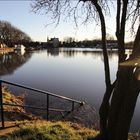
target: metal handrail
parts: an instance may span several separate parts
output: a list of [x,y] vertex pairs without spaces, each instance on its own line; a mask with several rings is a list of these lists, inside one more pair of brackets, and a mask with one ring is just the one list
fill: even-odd
[[[1,114],[1,118],[2,128],[4,128],[4,111],[3,106],[5,105],[10,106],[14,106],[30,108],[44,110],[46,110],[47,116],[47,120],[49,120],[49,111],[62,112],[60,113],[65,112],[69,112],[74,111],[75,105],[73,104],[77,103],[81,105],[82,105],[85,103],[74,99],[59,95],[49,92],[48,92],[34,88],[19,84],[10,82],[9,81],[1,80],[0,81],[0,100]],[[46,95],[47,105],[46,103],[46,108],[35,107],[33,106],[25,105],[11,104],[7,103],[3,103],[2,85],[2,83],[4,83],[19,87],[30,90],[38,92]],[[52,108],[49,107],[49,96],[51,96],[65,100],[70,101],[72,103],[71,110],[66,110],[68,111],[60,109]]]
[[[29,108],[41,110],[46,110],[48,108],[38,107],[26,105],[24,105],[13,104],[7,103],[3,103],[3,105],[9,106],[13,106],[25,108]],[[70,112],[70,110],[65,110],[53,108],[49,108],[50,111],[61,112]]]
[[70,98],[63,96],[55,94],[54,93],[48,92],[34,88],[19,84],[10,82],[9,81],[1,80],[0,81],[2,83],[4,83],[19,87],[30,90],[42,93],[43,94],[47,94],[45,95],[50,94],[48,95],[52,96],[66,100],[75,102],[80,104],[84,103],[83,102]]

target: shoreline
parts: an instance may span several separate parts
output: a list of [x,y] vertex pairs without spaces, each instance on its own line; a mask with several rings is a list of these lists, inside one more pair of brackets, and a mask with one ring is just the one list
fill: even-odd
[[3,53],[5,53],[14,52],[14,48],[0,48],[0,54]]

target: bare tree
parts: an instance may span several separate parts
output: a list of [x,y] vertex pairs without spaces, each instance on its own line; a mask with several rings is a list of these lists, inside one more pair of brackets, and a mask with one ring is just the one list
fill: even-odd
[[64,42],[69,43],[75,42],[75,38],[73,37],[64,37],[63,41],[64,39]]
[[25,33],[19,29],[11,25],[9,22],[5,21],[0,21],[0,42],[5,44],[9,47],[14,47],[12,46],[16,43],[22,43],[26,41],[28,42],[31,41],[31,38]]
[[[139,52],[140,44],[140,33],[139,29],[140,24],[139,17],[140,19],[140,14],[138,14],[140,9],[139,2],[139,0],[129,0],[131,1],[125,0],[117,0],[117,6],[116,27],[116,35],[118,42],[119,66],[118,64],[117,80],[113,93],[111,100],[110,110],[108,115],[108,122],[109,140],[113,139],[114,140],[127,140],[128,138],[128,134],[136,103],[138,95],[140,91],[140,85],[138,80],[136,76],[136,73],[138,73],[139,66],[139,62],[133,60],[137,58]],[[137,31],[135,35],[133,50],[132,56],[128,59],[126,61],[125,50],[125,40],[126,22],[128,22],[132,24],[131,29],[134,30],[134,26],[137,26]],[[129,62],[131,59],[132,63],[130,65]],[[131,21],[131,18],[136,20]],[[138,64],[137,66],[134,64]]]
[[[139,69],[139,62],[135,63],[136,61],[136,57],[140,48],[140,0],[117,0],[113,2],[112,0],[109,1],[105,0],[82,0],[78,1],[66,0],[60,1],[62,0],[36,0],[33,5],[33,11],[37,12],[43,9],[46,14],[52,15],[53,19],[58,24],[61,19],[61,15],[66,13],[66,17],[73,17],[77,26],[79,17],[81,17],[83,23],[87,23],[92,21],[98,22],[100,21],[101,28],[102,44],[104,59],[105,76],[106,90],[100,109],[99,114],[100,112],[100,126],[101,124],[100,134],[97,139],[120,140],[127,140],[132,117],[133,115],[136,102],[140,89],[140,85],[138,79],[137,81],[136,75],[138,75]],[[112,3],[116,2],[117,6],[116,13],[116,35],[118,43],[118,58],[119,56],[118,67],[117,78],[115,82],[111,84],[108,56],[106,46],[106,29],[105,16],[107,11],[109,12],[110,3],[109,5],[108,2]],[[126,60],[125,51],[125,40],[126,24],[127,22],[132,23],[130,30],[134,32],[136,28],[135,36],[132,56]],[[130,63],[128,61],[133,61],[132,65],[125,66]]]

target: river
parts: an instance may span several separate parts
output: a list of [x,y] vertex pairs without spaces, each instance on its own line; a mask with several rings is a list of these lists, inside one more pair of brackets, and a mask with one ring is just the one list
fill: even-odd
[[[0,54],[0,62],[1,60],[0,68],[1,66],[0,73],[0,77],[1,79],[10,81],[44,90],[68,97],[87,102],[98,110],[102,100],[105,90],[105,82],[104,71],[103,58],[102,51],[98,49],[82,48],[55,48],[53,49],[40,50],[22,54],[18,53]],[[117,54],[117,50],[109,50],[109,60],[111,72],[111,77],[112,83],[115,79],[116,75],[118,58]],[[140,112],[138,106],[140,106],[140,97],[138,99],[133,119],[131,126],[131,131],[137,132],[136,131],[140,130],[140,122],[139,124]],[[127,51],[128,56],[129,55],[130,51]],[[43,97],[39,100],[43,100]],[[35,96],[38,98],[40,96]],[[34,98],[33,96],[30,97]]]

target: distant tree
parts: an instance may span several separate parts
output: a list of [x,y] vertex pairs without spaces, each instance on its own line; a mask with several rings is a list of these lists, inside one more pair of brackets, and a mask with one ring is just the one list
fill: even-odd
[[[140,84],[137,78],[139,74],[139,69],[140,63],[136,61],[140,50],[140,0],[118,0],[114,1],[100,0],[76,0],[78,1],[66,0],[36,0],[33,5],[33,9],[36,13],[41,10],[45,10],[45,13],[51,15],[56,22],[58,24],[61,19],[61,14],[65,14],[69,17],[73,16],[76,24],[77,25],[80,16],[83,23],[87,23],[93,20],[98,22],[100,21],[101,28],[102,44],[104,59],[105,77],[106,89],[100,109],[99,114],[100,112],[100,135],[95,139],[112,140],[127,140],[131,121],[136,103],[137,98],[140,91]],[[116,34],[118,45],[118,68],[117,77],[115,82],[111,83],[109,66],[108,55],[106,47],[106,29],[105,16],[108,11],[110,7],[115,1],[117,6],[116,11]],[[133,48],[133,52],[130,58],[126,60],[125,49],[125,38],[126,26],[127,22],[132,23],[130,30],[135,31],[135,35]],[[127,65],[127,67],[123,66]],[[131,66],[130,64],[131,61]]]
[[109,40],[115,40],[114,37],[115,36],[113,36],[108,33],[106,35],[106,39]]
[[5,44],[9,47],[14,47],[12,46],[16,43],[20,43],[29,42],[31,41],[31,38],[25,33],[19,29],[11,25],[9,22],[5,21],[0,21],[0,42]]
[[69,43],[71,43],[75,41],[75,38],[73,37],[64,37],[63,41],[64,39],[64,42]]

